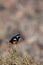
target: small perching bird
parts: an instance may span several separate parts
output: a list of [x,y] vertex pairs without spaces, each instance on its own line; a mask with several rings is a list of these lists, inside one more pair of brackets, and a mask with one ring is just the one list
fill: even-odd
[[14,36],[10,39],[9,43],[10,42],[12,44],[17,44],[19,40],[21,37],[21,36],[22,35],[18,34]]

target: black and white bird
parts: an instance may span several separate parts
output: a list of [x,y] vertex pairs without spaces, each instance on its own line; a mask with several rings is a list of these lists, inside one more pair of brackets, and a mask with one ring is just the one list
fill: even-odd
[[17,44],[19,40],[21,37],[21,36],[22,35],[18,34],[14,36],[10,39],[9,43],[10,42],[12,44]]

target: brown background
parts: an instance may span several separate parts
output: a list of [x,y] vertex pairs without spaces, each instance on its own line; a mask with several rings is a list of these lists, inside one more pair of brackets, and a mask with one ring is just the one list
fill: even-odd
[[[5,41],[9,41],[10,38],[14,35],[18,33],[21,33],[19,34],[23,35],[24,38],[25,39],[19,42],[20,44],[17,45],[18,52],[19,51],[23,53],[23,57],[26,53],[27,54],[35,56],[35,58],[41,60],[39,61],[43,62],[43,0],[0,0],[0,40],[2,40],[3,41],[2,48],[5,47],[5,49],[8,48],[8,44],[6,47],[5,42]],[[3,46],[4,43],[5,46]]]

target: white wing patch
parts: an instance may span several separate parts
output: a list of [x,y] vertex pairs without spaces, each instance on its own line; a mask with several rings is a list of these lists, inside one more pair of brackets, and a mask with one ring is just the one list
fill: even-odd
[[16,38],[13,39],[16,41]]

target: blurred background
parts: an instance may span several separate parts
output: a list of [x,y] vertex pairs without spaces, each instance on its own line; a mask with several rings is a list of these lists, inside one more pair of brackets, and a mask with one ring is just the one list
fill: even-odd
[[16,46],[17,51],[21,53],[20,54],[24,57],[26,55],[33,56],[42,63],[43,63],[43,0],[0,0],[0,51],[2,48],[3,51],[8,49],[9,45],[8,41],[9,43],[9,38],[10,40],[12,36],[14,36],[19,33],[23,36],[23,41],[22,39],[19,43],[18,41],[19,44]]

